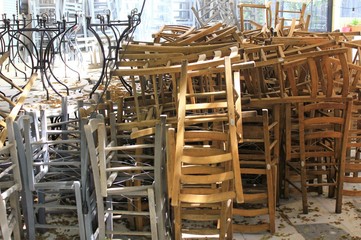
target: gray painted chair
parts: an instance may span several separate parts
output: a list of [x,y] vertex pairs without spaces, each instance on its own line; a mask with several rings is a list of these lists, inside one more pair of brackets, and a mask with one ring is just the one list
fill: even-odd
[[16,143],[12,124],[13,120],[11,118],[7,118],[6,122],[7,124],[8,140],[5,146],[0,148],[0,221],[0,239],[11,239],[18,240],[23,239],[22,228],[22,223],[20,209],[20,204],[19,197],[21,190],[22,186],[19,169],[19,165],[17,153],[16,148]]
[[[54,130],[49,130],[47,124],[48,120],[45,111],[41,111],[41,131],[39,131],[38,123],[38,119],[35,113],[20,117],[14,124],[15,135],[17,143],[24,190],[23,191],[23,196],[26,200],[23,206],[26,212],[24,215],[28,233],[28,239],[36,239],[36,229],[72,229],[79,232],[80,239],[86,239],[83,212],[83,203],[81,189],[81,142],[80,137],[74,137],[76,133],[80,133],[79,129],[72,130],[61,128],[55,131],[55,125],[52,126]],[[52,224],[46,219],[48,214],[54,219],[60,214],[64,214],[70,212],[77,215],[77,224],[59,225]],[[75,199],[75,205],[72,200]]]

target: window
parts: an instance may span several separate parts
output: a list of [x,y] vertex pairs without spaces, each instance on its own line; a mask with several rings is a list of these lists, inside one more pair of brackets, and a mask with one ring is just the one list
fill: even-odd
[[359,0],[342,0],[341,7],[341,17],[361,17],[360,13],[361,9],[361,1]]

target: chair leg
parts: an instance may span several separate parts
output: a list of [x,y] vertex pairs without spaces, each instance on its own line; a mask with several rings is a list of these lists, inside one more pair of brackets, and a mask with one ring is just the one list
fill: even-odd
[[[113,231],[113,213],[108,213],[105,215],[103,211],[103,216],[105,216],[105,219],[104,219],[106,223],[106,229],[110,231]],[[113,210],[113,206],[112,201],[114,200],[110,197],[107,197],[106,202],[106,209],[109,210]],[[113,236],[112,234],[108,234],[107,237],[111,239],[113,238]]]
[[[35,221],[34,216],[35,214],[33,204],[33,197],[31,192],[29,188],[25,186],[23,186],[23,190],[22,193],[24,200],[23,204],[22,205],[23,209],[26,209],[26,214],[24,214],[24,218],[26,227],[27,237],[28,240],[35,240]],[[27,183],[23,184],[24,185]],[[25,195],[25,199],[24,197]]]
[[74,187],[76,202],[77,208],[78,222],[80,239],[82,240],[86,240],[85,228],[83,215],[82,204],[81,191],[80,182],[74,182]]
[[275,194],[276,194],[275,190],[275,186],[276,182],[274,181],[273,176],[272,176],[275,169],[275,168],[270,166],[269,169],[266,170],[267,184],[267,193],[268,197],[267,199],[268,203],[269,219],[269,225],[270,225],[269,229],[272,234],[275,232],[275,204],[276,206],[275,199],[276,201]]
[[[98,223],[99,235],[98,239],[106,239],[105,232],[106,228],[105,224],[106,220],[107,217],[105,217],[104,212],[105,212],[104,209],[103,201],[101,201],[97,200],[97,205]],[[101,195],[100,197],[102,198]]]
[[303,161],[301,161],[301,186],[302,200],[303,212],[304,214],[308,214],[308,209],[307,192],[307,176],[305,162]]
[[177,240],[181,240],[181,227],[182,229],[181,222],[181,206],[179,205],[180,206],[175,206],[173,207],[174,211],[174,239]]
[[150,188],[148,190],[149,214],[150,212],[150,222],[151,230],[152,240],[156,240],[158,239],[157,222],[155,204],[155,200],[154,189]]
[[14,192],[10,197],[10,205],[13,210],[14,208],[15,214],[14,212],[16,221],[13,230],[14,240],[19,240],[24,239],[23,232],[21,228],[21,216],[20,209],[19,196],[18,192]]

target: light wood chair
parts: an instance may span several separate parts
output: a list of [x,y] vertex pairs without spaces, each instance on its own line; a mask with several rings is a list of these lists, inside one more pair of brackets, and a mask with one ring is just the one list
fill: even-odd
[[278,169],[280,145],[280,109],[277,104],[273,109],[271,117],[267,109],[262,109],[262,114],[258,114],[256,110],[253,117],[252,114],[242,118],[243,124],[243,141],[239,146],[239,155],[245,201],[241,204],[234,204],[233,213],[233,232],[251,233],[265,231],[275,232],[276,197],[278,193]]
[[295,159],[292,161],[286,161],[286,166],[292,168],[294,172],[300,176],[300,181],[299,185],[294,180],[288,179],[285,180],[289,182],[293,181],[292,185],[302,193],[302,198],[303,212],[308,214],[308,192],[315,191],[320,194],[323,190],[322,187],[328,187],[328,197],[336,197],[336,214],[341,212],[343,188],[345,169],[349,125],[351,120],[351,111],[352,101],[348,98],[340,98],[335,100],[331,99],[326,101],[302,103],[297,103],[298,125],[298,148],[299,160]]
[[152,34],[153,40],[154,43],[169,42],[175,41],[176,39],[181,38],[191,33],[191,32],[196,28],[182,25],[163,25],[157,33]]
[[336,95],[345,97],[349,94],[351,81],[349,67],[346,56],[347,48],[339,48],[328,50],[302,53],[302,54],[286,56],[285,61],[283,65],[283,69],[286,75],[286,86],[289,90],[289,94],[296,96],[305,95],[315,98],[319,96],[332,97]]
[[[169,155],[171,159],[167,163],[174,167],[172,180],[171,195],[175,221],[174,225],[175,239],[181,239],[187,232],[198,235],[211,234],[216,234],[218,239],[231,239],[232,234],[230,221],[233,197],[239,202],[243,202],[243,192],[240,178],[237,145],[236,123],[232,83],[233,79],[231,61],[230,57],[222,61],[207,62],[203,64],[189,65],[183,62],[179,89],[177,133],[173,150]],[[201,229],[184,229],[183,222],[184,220],[213,222],[211,229],[207,228]],[[220,81],[216,85],[212,76],[218,76],[214,73],[220,73]],[[227,67],[222,69],[219,64],[223,64]]]
[[352,113],[351,121],[348,136],[347,150],[347,154],[345,166],[345,172],[343,192],[343,196],[354,196],[361,197],[361,192],[359,188],[361,181],[361,176],[360,174],[361,170],[360,147],[361,138],[360,133],[360,116],[361,108],[359,100],[353,100]]
[[[240,10],[240,31],[242,32],[246,31],[245,24],[246,21],[250,23],[251,25],[257,29],[262,29],[263,25],[265,24],[267,28],[270,28],[272,23],[272,17],[271,2],[269,2],[265,4],[242,3],[239,4],[238,7]],[[246,14],[244,13],[248,10],[252,10],[254,11],[258,10],[262,10],[265,12],[265,16],[264,23],[258,23],[253,19],[246,19]]]
[[247,95],[252,98],[279,97],[284,98],[286,95],[284,83],[284,75],[282,71],[282,66],[284,55],[283,50],[281,45],[270,45],[266,46],[243,48],[243,60],[247,62],[248,61],[254,61],[255,63],[253,68],[244,69],[242,72],[242,78],[244,85],[243,91],[245,96]]
[[281,9],[280,7],[280,3],[281,2],[277,1],[275,7],[275,22],[274,24],[275,28],[279,28],[282,37],[283,36],[292,36],[294,31],[298,29],[304,31],[308,31],[308,29],[310,21],[310,15],[305,16],[305,13],[307,5],[304,3],[302,4],[300,9],[299,10]]

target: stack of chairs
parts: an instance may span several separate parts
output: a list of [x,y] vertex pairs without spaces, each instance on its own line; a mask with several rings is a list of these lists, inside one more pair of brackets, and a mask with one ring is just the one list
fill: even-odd
[[163,25],[157,33],[152,34],[153,42],[155,43],[172,42],[179,38],[183,38],[182,37],[187,35],[193,31],[194,27],[185,26],[181,25]]
[[[271,28],[272,20],[271,1],[264,4],[247,3],[241,2],[238,6],[240,13],[240,30],[243,37],[253,43],[263,43],[271,37],[271,33],[270,28]],[[264,19],[255,19],[255,16],[262,16]],[[254,19],[248,19],[249,15]]]
[[284,98],[286,94],[285,90],[284,81],[284,75],[282,71],[282,65],[284,61],[284,53],[281,45],[269,45],[265,46],[247,47],[243,49],[243,61],[254,61],[255,65],[254,68],[246,69],[242,70],[242,79],[244,84],[243,89],[244,96],[248,96],[252,98],[262,98],[277,97]]
[[279,105],[275,105],[271,112],[268,109],[254,110],[248,112],[242,117],[243,127],[243,138],[238,147],[240,166],[244,195],[244,203],[240,204],[235,204],[233,211],[234,220],[233,229],[234,232],[249,233],[260,232],[268,230],[269,232],[274,233],[276,228],[275,218],[276,206],[276,201],[278,189],[278,171],[280,143],[280,110]]
[[[168,140],[176,144],[170,144],[168,164],[172,166],[171,170],[172,182],[170,197],[174,213],[174,239],[180,239],[190,234],[194,237],[208,235],[220,239],[232,239],[232,212],[233,198],[239,202],[243,202],[243,193],[239,170],[239,166],[237,145],[236,116],[233,95],[231,58],[216,60],[195,64],[183,63],[179,88],[179,93],[177,117],[177,134],[168,133],[174,139]],[[195,221],[200,226],[194,226]],[[222,67],[223,63],[227,68]]]
[[294,31],[298,29],[302,31],[308,31],[308,29],[310,21],[310,15],[305,16],[305,13],[307,5],[304,2],[299,10],[281,10],[280,7],[280,3],[281,2],[277,1],[275,7],[275,33],[279,36],[292,36]]
[[290,184],[302,193],[303,207],[303,212],[308,213],[307,192],[315,191],[321,195],[323,186],[329,187],[329,197],[336,197],[336,212],[341,213],[342,197],[346,158],[346,151],[348,135],[348,128],[351,118],[351,100],[349,96],[351,81],[348,63],[346,58],[347,48],[336,48],[328,50],[321,50],[286,56],[285,61],[286,82],[290,88],[290,100],[285,105],[285,137],[284,148],[285,152],[284,193],[285,197],[290,197]]
[[[22,202],[28,239],[37,239],[37,233],[43,233],[44,229],[67,230],[72,230],[82,239],[88,239],[92,237],[91,220],[91,214],[89,211],[89,195],[87,198],[87,162],[85,140],[84,132],[82,128],[82,122],[78,119],[73,120],[68,118],[68,113],[65,111],[61,117],[47,117],[46,110],[40,110],[40,116],[35,112],[31,112],[18,118],[14,124],[14,128],[18,149],[21,173],[23,184]],[[53,219],[58,219],[64,216],[73,216],[76,215],[75,223],[68,221],[61,221],[61,225]],[[66,109],[66,99],[63,99],[63,109]]]
[[19,162],[17,152],[17,148],[13,128],[13,121],[10,117],[6,119],[7,126],[7,138],[6,145],[0,148],[1,159],[0,160],[0,239],[12,239],[17,240],[24,239],[23,229],[23,223],[21,215],[20,196],[21,196],[22,184],[19,167]]
[[166,228],[166,224],[162,223],[164,220],[159,214],[165,214],[161,206],[166,203],[162,195],[164,189],[154,183],[154,179],[160,182],[162,169],[166,168],[160,164],[164,163],[165,135],[165,121],[164,119],[152,127],[130,131],[126,131],[129,135],[127,139],[123,140],[123,144],[119,144],[117,132],[108,133],[103,117],[100,114],[98,117],[90,120],[88,125],[85,126],[85,130],[91,162],[93,177],[95,180],[95,187],[98,219],[96,232],[99,239],[123,237],[125,236],[130,237],[141,236],[153,239],[170,239],[170,235]]

